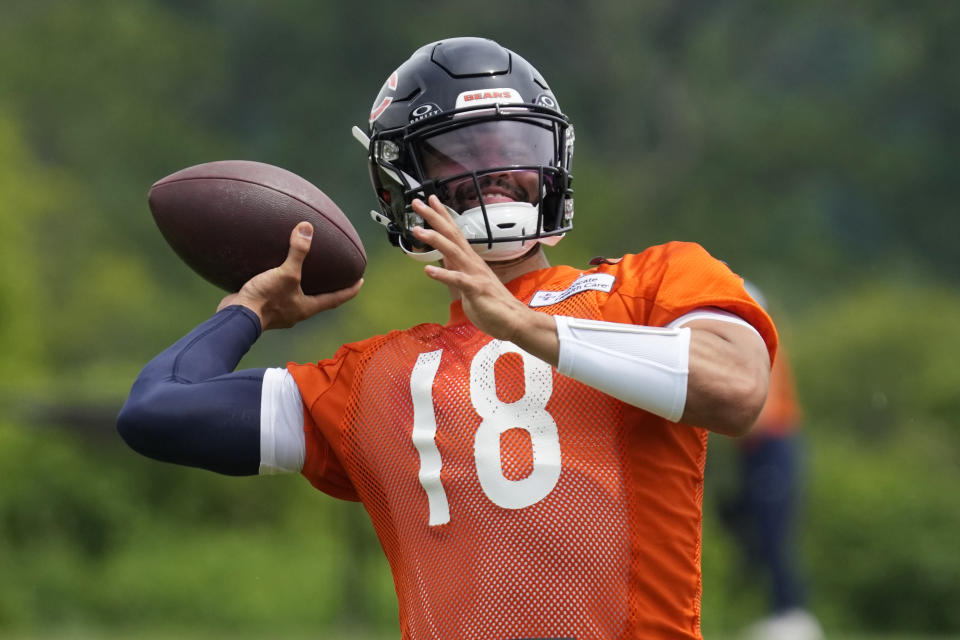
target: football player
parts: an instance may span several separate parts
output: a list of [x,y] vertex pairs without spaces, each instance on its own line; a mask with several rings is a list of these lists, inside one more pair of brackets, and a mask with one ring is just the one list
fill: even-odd
[[748,431],[764,402],[777,337],[771,320],[744,290],[742,280],[697,244],[674,242],[580,268],[549,265],[544,250],[572,229],[574,213],[572,185],[573,129],[545,79],[524,58],[488,39],[455,38],[424,45],[389,76],[373,104],[366,131],[353,130],[365,148],[379,210],[373,214],[395,246],[425,265],[426,276],[447,286],[453,297],[447,324],[424,324],[346,345],[329,359],[279,368],[233,371],[261,331],[293,324],[353,297],[361,285],[330,294],[304,297],[298,285],[300,267],[311,242],[308,223],[293,230],[287,261],[224,298],[216,314],[149,363],[135,382],[117,423],[123,438],[137,451],[154,458],[231,474],[302,473],[319,491],[365,505],[393,572],[403,638],[520,639],[700,638],[700,524],[707,430],[737,436]]
[[[747,567],[763,577],[766,590],[768,614],[748,627],[742,635],[747,640],[823,640],[823,630],[815,615],[806,609],[807,596],[796,548],[796,537],[802,489],[803,462],[801,437],[802,411],[798,401],[792,368],[781,341],[770,375],[767,399],[750,433],[736,442],[736,459],[739,466],[739,485],[733,495],[725,498],[720,505],[721,522],[729,529],[743,554]],[[769,309],[764,294],[748,280],[744,288],[764,309]]]

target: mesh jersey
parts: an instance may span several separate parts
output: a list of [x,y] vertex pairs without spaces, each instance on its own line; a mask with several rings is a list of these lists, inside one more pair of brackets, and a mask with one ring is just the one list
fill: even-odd
[[[532,639],[699,638],[701,501],[707,432],[695,427],[675,425],[564,376],[545,363],[475,329],[455,302],[448,325],[426,324],[342,347],[332,359],[309,365],[288,364],[304,399],[307,452],[303,473],[317,488],[335,496],[364,502],[393,571],[404,639]],[[735,313],[757,327],[773,355],[777,338],[771,321],[743,290],[742,281],[695,243],[669,243],[584,272],[566,266],[531,272],[507,285],[517,298],[528,302],[539,291],[567,292],[538,310],[583,318],[661,326],[693,309],[713,306]],[[594,274],[613,286],[589,285]]]

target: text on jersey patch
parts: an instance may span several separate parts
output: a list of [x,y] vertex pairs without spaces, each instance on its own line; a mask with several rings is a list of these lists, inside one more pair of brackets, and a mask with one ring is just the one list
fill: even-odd
[[574,295],[590,290],[595,290],[610,293],[616,276],[606,273],[594,273],[580,276],[568,287],[562,291],[536,291],[529,304],[530,307],[543,307],[559,303]]

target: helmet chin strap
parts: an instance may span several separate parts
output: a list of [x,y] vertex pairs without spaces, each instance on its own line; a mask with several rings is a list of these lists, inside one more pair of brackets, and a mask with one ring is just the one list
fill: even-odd
[[[538,209],[534,204],[518,202],[504,202],[485,205],[490,227],[492,243],[471,243],[472,249],[486,261],[501,261],[514,259],[527,253],[531,247],[538,243],[554,245],[559,241],[560,236],[519,240],[498,241],[497,239],[526,234],[537,227]],[[478,206],[459,213],[448,206],[444,205],[453,220],[468,240],[487,240],[488,236],[483,207]],[[442,254],[436,250],[424,252],[414,252],[405,247],[401,238],[400,247],[409,257],[421,262],[434,262],[442,259]],[[384,223],[378,214],[371,212],[375,220]]]

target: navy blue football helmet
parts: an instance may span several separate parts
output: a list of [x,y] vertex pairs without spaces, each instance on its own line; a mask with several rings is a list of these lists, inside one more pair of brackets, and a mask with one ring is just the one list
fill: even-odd
[[371,180],[381,209],[370,213],[385,226],[391,241],[417,260],[436,261],[440,253],[414,239],[410,229],[424,222],[411,209],[411,200],[437,194],[476,251],[489,261],[506,260],[521,256],[537,243],[555,244],[573,225],[572,165],[574,131],[544,79],[525,59],[491,40],[466,37],[442,40],[422,47],[388,77],[373,104],[367,134],[355,126],[354,135],[367,147]]

